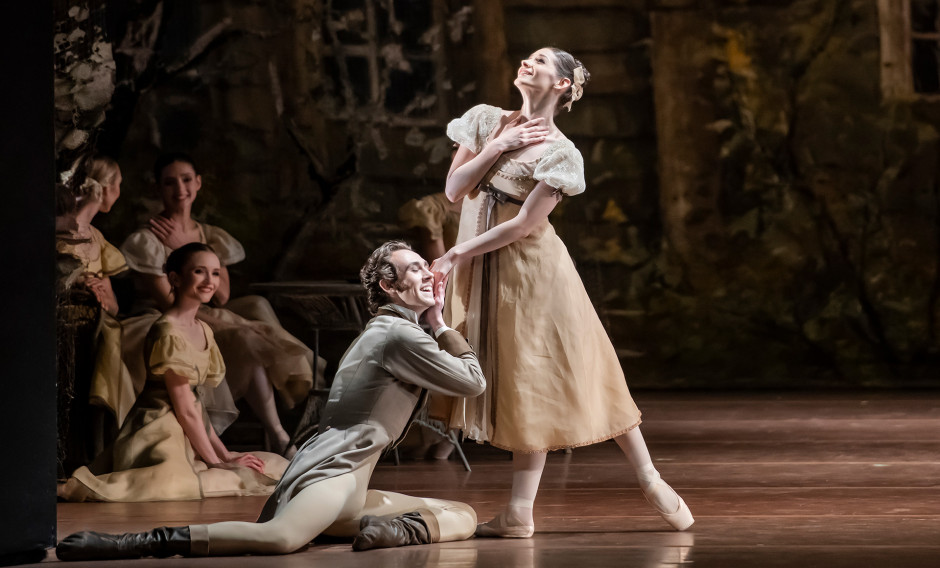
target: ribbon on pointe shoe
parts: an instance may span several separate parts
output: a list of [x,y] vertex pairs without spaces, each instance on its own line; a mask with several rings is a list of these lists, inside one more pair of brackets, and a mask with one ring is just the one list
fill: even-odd
[[[682,498],[664,481],[659,476],[658,471],[655,479],[651,480],[646,488],[643,492],[646,499],[660,514],[665,521],[678,531],[682,531],[687,529],[694,523],[694,519],[688,507]],[[657,504],[657,499],[650,497],[653,493],[670,491],[678,500],[678,505],[675,511],[671,513],[662,510]]]

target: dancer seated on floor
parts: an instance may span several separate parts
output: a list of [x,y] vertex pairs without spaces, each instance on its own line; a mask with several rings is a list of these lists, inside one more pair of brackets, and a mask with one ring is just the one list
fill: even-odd
[[[477,514],[466,504],[436,499],[414,497],[366,488],[381,452],[400,439],[430,390],[454,396],[475,396],[484,391],[485,381],[475,355],[464,338],[444,325],[442,317],[444,285],[434,286],[426,261],[402,242],[388,242],[374,251],[360,273],[374,317],[344,355],[337,371],[317,434],[299,449],[256,523],[232,522],[157,529],[143,533],[115,535],[81,531],[68,537],[58,544],[56,554],[61,560],[77,560],[182,555],[189,556],[290,553],[306,545],[320,533],[338,536],[355,536],[354,550],[460,540],[473,535]],[[432,339],[417,322],[424,312],[436,339]]]
[[452,428],[461,428],[467,436],[513,452],[512,496],[502,514],[478,528],[477,536],[529,538],[534,532],[533,506],[548,451],[582,446],[614,438],[635,470],[646,497],[674,529],[685,530],[694,520],[684,501],[659,477],[640,431],[640,413],[631,396],[616,353],[591,303],[569,254],[549,222],[548,215],[562,199],[585,191],[584,168],[581,153],[553,122],[556,114],[579,99],[590,76],[580,61],[558,48],[541,48],[521,62],[514,84],[522,96],[522,108],[513,112],[480,104],[449,124],[446,133],[459,145],[444,188],[450,200],[463,200],[458,243],[431,265],[437,278],[449,277],[452,293],[448,298],[446,321],[468,337],[477,349],[489,384],[485,395],[456,401],[455,408],[444,417]]
[[118,313],[118,304],[111,285],[110,277],[127,270],[124,257],[90,222],[100,212],[108,212],[120,195],[121,173],[114,159],[98,155],[90,158],[72,175],[70,181],[57,187],[56,250],[65,273],[61,275],[58,310],[62,325],[58,327],[60,352],[58,360],[59,456],[62,478],[89,461],[101,450],[91,424],[99,417],[89,403],[94,402],[110,407],[100,388],[105,377],[120,376],[124,371],[121,362],[121,328],[114,316]]
[[[207,392],[207,404],[216,410],[213,414],[214,426],[220,433],[236,418],[237,412],[231,400],[245,399],[264,427],[269,447],[289,458],[296,451],[278,416],[274,394],[275,388],[281,395],[282,400],[288,408],[305,399],[313,385],[312,350],[284,330],[267,299],[254,295],[231,299],[228,266],[245,259],[245,251],[237,240],[221,228],[197,222],[191,216],[192,206],[202,186],[202,179],[192,158],[183,153],[170,153],[157,157],[153,172],[163,203],[163,211],[149,221],[149,225],[131,234],[122,245],[121,249],[132,272],[137,296],[134,311],[156,308],[161,310],[172,304],[173,294],[163,269],[168,254],[186,243],[195,242],[207,243],[214,248],[222,263],[219,286],[210,300],[213,307],[202,306],[199,317],[212,328],[228,369],[222,390],[228,389],[232,394]],[[144,370],[134,367],[143,335],[129,324],[125,329],[125,359],[135,380],[141,382]]]
[[225,366],[210,327],[197,318],[199,307],[211,298],[219,285],[221,266],[218,258],[208,245],[192,243],[178,248],[167,258],[166,271],[174,293],[174,302],[151,328],[146,340],[148,377],[144,388],[124,423],[115,442],[88,466],[79,468],[59,490],[59,496],[69,501],[143,501],[188,500],[227,495],[269,495],[289,462],[280,456],[267,452],[241,453],[228,451],[211,427],[200,399],[204,389],[218,384],[225,374]]

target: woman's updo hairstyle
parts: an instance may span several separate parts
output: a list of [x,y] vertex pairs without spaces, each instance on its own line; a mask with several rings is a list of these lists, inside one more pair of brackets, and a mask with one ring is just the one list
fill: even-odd
[[103,189],[102,185],[90,177],[86,177],[80,183],[64,184],[58,184],[56,192],[56,214],[61,215],[68,214],[82,208],[89,203],[96,203],[101,201],[103,194]]
[[119,166],[116,160],[108,156],[101,154],[94,154],[86,163],[85,169],[87,178],[94,179],[103,186],[108,186],[113,183],[119,170]]
[[563,108],[567,108],[570,113],[572,103],[580,99],[583,91],[583,87],[590,79],[590,74],[582,62],[576,59],[569,53],[561,49],[553,47],[549,47],[555,56],[556,66],[556,74],[561,78],[568,78],[572,82],[570,87],[560,98],[554,114],[557,114]]
[[189,164],[198,176],[199,170],[194,160],[188,154],[181,152],[168,152],[157,157],[153,167],[153,174],[155,182],[160,185],[162,177],[162,170],[174,162],[179,162]]
[[182,246],[171,252],[164,265],[164,273],[168,275],[172,273],[181,274],[187,262],[196,254],[200,252],[208,252],[216,254],[213,248],[206,244],[198,242],[193,242]]

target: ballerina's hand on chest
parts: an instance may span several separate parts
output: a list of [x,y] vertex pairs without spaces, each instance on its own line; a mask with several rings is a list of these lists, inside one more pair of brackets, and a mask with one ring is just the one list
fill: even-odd
[[[562,108],[561,100],[572,101],[580,98],[582,80],[573,87],[573,79],[560,75],[554,51],[548,47],[538,50],[521,62],[514,84],[522,94],[523,102],[520,111],[504,112],[486,144],[476,153],[460,144],[450,169],[444,192],[450,200],[456,202],[476,187],[501,156],[505,155],[519,161],[532,161],[538,159],[549,145],[565,137],[555,125],[553,117]],[[431,269],[439,279],[445,278],[456,264],[478,255],[493,251],[525,237],[545,220],[561,198],[561,192],[541,180],[527,196],[518,215],[509,221],[499,224],[474,238],[455,246],[433,263]]]
[[445,194],[453,202],[463,198],[477,185],[501,156],[505,154],[519,161],[528,161],[537,159],[548,145],[565,137],[554,123],[554,117],[561,108],[561,101],[575,98],[572,86],[572,78],[565,77],[559,71],[557,57],[551,48],[542,48],[520,62],[514,84],[522,96],[523,106],[517,111],[504,111],[499,121],[478,153],[463,145],[459,145],[450,169],[445,187]]

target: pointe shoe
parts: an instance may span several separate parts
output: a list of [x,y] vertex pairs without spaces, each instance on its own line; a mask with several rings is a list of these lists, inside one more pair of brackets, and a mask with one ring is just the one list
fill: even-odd
[[[657,510],[665,521],[678,531],[682,531],[687,529],[694,523],[694,519],[688,507],[682,498],[664,481],[659,477],[644,490],[644,496],[648,502]],[[661,510],[650,497],[650,493],[655,493],[661,491],[667,491],[675,494],[678,500],[678,507],[674,512],[670,513]]]
[[510,525],[506,518],[506,513],[501,513],[488,522],[478,524],[474,534],[479,537],[518,538],[531,538],[534,533],[534,525]]

